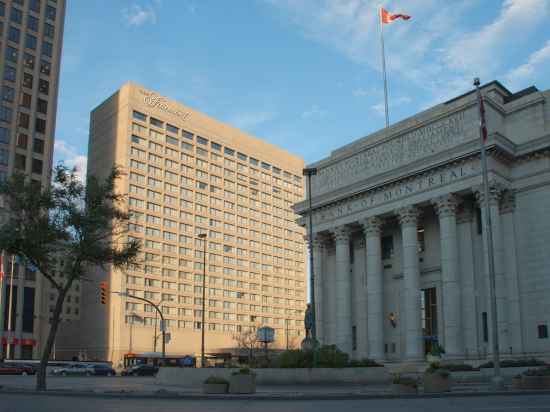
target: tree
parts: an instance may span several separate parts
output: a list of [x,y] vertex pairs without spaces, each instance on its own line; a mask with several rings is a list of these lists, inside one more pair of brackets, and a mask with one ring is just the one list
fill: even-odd
[[[83,277],[87,270],[98,266],[105,268],[110,265],[116,268],[123,268],[135,264],[140,247],[139,242],[126,237],[130,215],[121,207],[127,196],[115,192],[115,184],[121,175],[121,171],[115,167],[104,181],[89,175],[85,186],[77,177],[76,170],[60,164],[54,168],[53,184],[49,187],[41,188],[26,176],[18,173],[14,174],[6,181],[0,184],[0,198],[4,198],[6,218],[4,224],[0,228],[0,249],[10,254],[19,256],[25,265],[33,265],[58,293],[51,321],[50,331],[42,353],[36,384],[36,390],[46,390],[46,368],[55,339],[65,298],[74,281]],[[65,259],[64,278],[54,278],[55,260],[60,257]]]
[[257,338],[256,327],[249,327],[247,328],[243,327],[240,331],[233,336],[233,338],[236,342],[239,352],[243,352],[247,354],[249,364],[253,363],[255,351],[259,348],[260,344]]

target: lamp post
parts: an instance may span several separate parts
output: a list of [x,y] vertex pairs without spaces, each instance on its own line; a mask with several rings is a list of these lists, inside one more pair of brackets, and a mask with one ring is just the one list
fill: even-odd
[[201,368],[205,368],[205,299],[206,295],[205,291],[206,283],[206,240],[207,234],[205,233],[198,234],[198,238],[202,240],[203,244],[203,268],[202,291],[202,315],[201,320],[202,318],[201,325]]
[[500,362],[497,312],[496,293],[495,265],[494,258],[494,249],[492,227],[489,203],[489,192],[488,173],[487,158],[485,144],[487,133],[485,119],[485,112],[480,87],[480,82],[479,78],[474,78],[474,84],[476,90],[480,121],[479,134],[480,132],[480,149],[482,168],[483,191],[485,215],[485,226],[487,241],[487,256],[489,272],[489,282],[491,322],[492,331],[491,335],[492,339],[493,364],[494,368],[493,385],[495,389],[500,390],[504,388],[503,381],[500,371]]
[[315,289],[314,263],[313,248],[313,233],[312,210],[311,180],[311,178],[317,174],[317,168],[304,168],[302,174],[308,178],[307,188],[309,204],[308,213],[308,232],[309,252],[310,276],[310,303],[312,324],[311,329],[311,333],[313,341],[313,367],[316,367],[317,363],[317,347],[316,324],[316,319],[315,300],[316,302],[314,287]]
[[[157,324],[158,314],[159,313],[155,312],[155,321],[154,334],[153,339],[154,337],[153,348],[153,352],[156,352],[158,335],[157,334]],[[161,299],[157,305],[157,306],[161,307],[160,306],[165,300],[166,299]]]
[[164,361],[166,353],[165,354],[166,334],[165,321],[162,312],[157,304],[145,298],[129,294],[128,292],[114,292],[121,296],[122,296],[138,300],[143,301],[149,304],[155,308],[157,312],[161,319],[162,344],[162,357]]

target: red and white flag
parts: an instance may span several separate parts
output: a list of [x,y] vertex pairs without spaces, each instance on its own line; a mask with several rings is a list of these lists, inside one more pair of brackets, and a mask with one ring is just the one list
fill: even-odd
[[483,143],[486,143],[488,135],[486,121],[486,113],[484,104],[484,100],[480,92],[479,97],[479,101],[480,123],[481,133],[482,135]]
[[381,22],[384,24],[388,24],[398,19],[408,20],[412,17],[411,16],[403,14],[392,14],[383,8],[380,9],[380,14]]
[[4,267],[3,258],[3,253],[4,252],[0,253],[0,282],[2,282],[4,275],[4,270],[3,272]]

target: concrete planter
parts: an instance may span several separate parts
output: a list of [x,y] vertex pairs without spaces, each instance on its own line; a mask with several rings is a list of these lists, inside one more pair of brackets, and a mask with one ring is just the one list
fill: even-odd
[[521,381],[521,389],[550,389],[550,376],[529,376],[523,375]]
[[520,377],[513,377],[511,383],[512,388],[515,389],[522,389],[522,378]]
[[425,373],[423,378],[424,388],[424,393],[442,393],[451,391],[451,381],[449,377],[444,377],[437,373]]
[[428,363],[440,363],[441,361],[441,356],[439,355],[433,355],[428,353],[426,356],[426,359]]
[[412,394],[416,395],[418,392],[418,388],[410,385],[392,383],[391,386],[391,392],[392,394],[401,395],[408,395]]
[[228,385],[226,384],[219,384],[203,383],[202,386],[202,392],[206,394],[224,394],[228,392]]
[[256,392],[256,376],[252,374],[237,374],[231,376],[229,380],[229,393],[238,394],[248,394]]

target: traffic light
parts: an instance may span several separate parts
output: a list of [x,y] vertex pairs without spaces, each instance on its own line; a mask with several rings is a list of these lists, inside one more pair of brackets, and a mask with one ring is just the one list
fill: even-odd
[[101,304],[107,304],[108,286],[107,282],[104,281],[100,283],[100,300]]

